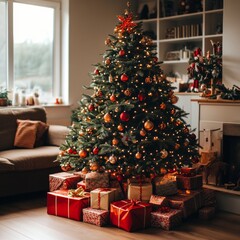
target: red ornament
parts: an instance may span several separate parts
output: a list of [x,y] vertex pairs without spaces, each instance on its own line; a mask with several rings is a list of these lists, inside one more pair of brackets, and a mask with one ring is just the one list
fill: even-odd
[[99,148],[97,147],[96,146],[93,150],[93,154],[96,155],[99,153]]
[[123,176],[121,175],[117,175],[116,177],[117,181],[122,182],[123,180]]
[[94,72],[95,75],[99,75],[100,73],[98,69],[95,69]]
[[128,81],[129,78],[128,77],[126,74],[122,74],[121,77],[121,81],[125,82]]
[[126,122],[129,121],[130,117],[128,113],[126,112],[122,112],[120,115],[121,122],[122,121]]
[[144,101],[146,98],[145,94],[143,93],[139,93],[138,96],[139,101]]
[[158,62],[158,58],[156,57],[153,58],[153,59],[155,63]]
[[68,165],[63,166],[65,165],[61,166],[62,171],[65,171],[66,172],[71,170],[72,169],[69,163]]
[[121,56],[121,57],[125,55],[125,51],[124,50],[120,50],[119,52],[119,56]]
[[94,111],[95,107],[94,108],[94,104],[90,104],[88,107],[89,111]]

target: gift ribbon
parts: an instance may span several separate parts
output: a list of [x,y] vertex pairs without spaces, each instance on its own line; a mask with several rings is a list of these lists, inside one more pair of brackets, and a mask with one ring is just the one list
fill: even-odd
[[100,188],[98,194],[98,209],[100,209],[101,197],[101,192],[111,191],[111,189],[109,188]]
[[88,193],[85,192],[82,186],[80,186],[80,187],[76,189],[72,189],[68,190],[68,196],[75,197],[83,197],[87,196]]
[[131,200],[129,201],[131,202],[129,202],[122,200],[120,201],[125,203],[126,203],[126,204],[120,207],[115,206],[118,210],[118,227],[120,227],[121,219],[121,213],[122,211],[126,211],[130,210],[133,206],[138,205],[144,207],[144,215],[143,228],[145,228],[146,224],[146,206],[141,204],[141,201]]

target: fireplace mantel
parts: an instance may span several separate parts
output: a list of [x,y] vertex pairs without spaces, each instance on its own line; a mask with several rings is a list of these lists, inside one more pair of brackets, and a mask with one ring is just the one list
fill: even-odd
[[[204,143],[204,130],[218,130],[214,134],[214,144],[211,151],[217,151],[219,156],[221,156],[222,152],[223,125],[223,123],[229,123],[240,124],[240,100],[233,100],[213,99],[202,98],[198,99],[191,99],[193,109],[194,107],[194,118],[196,122],[199,142],[202,147]],[[231,212],[235,213],[240,214],[240,195],[238,191],[236,195],[233,191],[224,189],[214,188],[217,192],[218,205],[220,209]],[[208,186],[211,187],[211,185]]]

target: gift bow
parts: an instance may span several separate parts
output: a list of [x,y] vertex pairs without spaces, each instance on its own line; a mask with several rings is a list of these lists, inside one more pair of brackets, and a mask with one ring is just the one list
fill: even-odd
[[87,194],[82,187],[81,185],[80,187],[76,189],[72,189],[68,190],[68,196],[75,197],[83,197],[87,196],[88,192]]

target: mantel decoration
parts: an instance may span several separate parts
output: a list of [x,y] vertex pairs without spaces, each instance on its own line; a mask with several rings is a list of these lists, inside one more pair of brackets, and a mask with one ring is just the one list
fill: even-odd
[[189,76],[189,80],[193,80],[193,86],[191,90],[194,92],[199,92],[199,91],[203,92],[202,96],[204,97],[208,97],[215,94],[215,91],[216,85],[221,83],[222,79],[222,44],[219,42],[215,43],[211,40],[212,47],[213,51],[211,55],[209,51],[208,51],[205,57],[202,55],[202,51],[199,47],[194,51],[193,56],[189,61],[189,66],[187,70],[188,76]]

